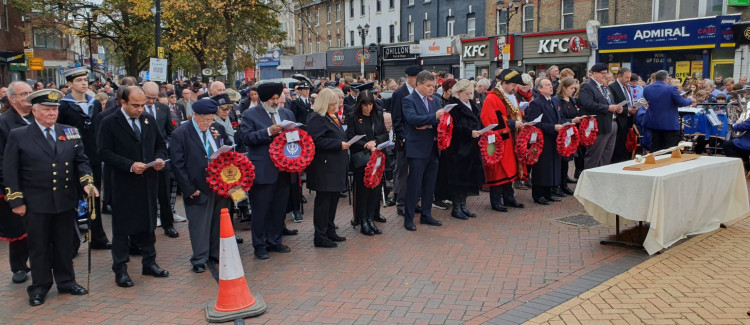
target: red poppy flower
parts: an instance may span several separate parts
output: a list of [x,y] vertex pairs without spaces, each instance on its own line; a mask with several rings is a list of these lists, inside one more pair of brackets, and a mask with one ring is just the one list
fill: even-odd
[[[502,158],[504,151],[504,144],[500,136],[499,132],[492,130],[484,133],[479,139],[478,144],[480,148],[480,152],[483,160],[485,164],[489,165],[493,165],[499,162]],[[494,151],[491,155],[488,153],[489,141],[489,137],[494,135],[496,139],[494,143],[495,147]]]
[[236,121],[232,121],[234,122],[231,122],[231,126],[234,128],[235,128],[239,125],[238,124]]
[[[532,165],[537,163],[543,147],[544,139],[541,130],[535,126],[525,125],[518,135],[515,150],[516,156],[519,161],[527,165]],[[535,132],[537,135],[536,142],[532,144],[529,144],[531,137]]]
[[[222,153],[218,158],[211,161],[207,169],[208,175],[206,180],[210,188],[219,195],[225,197],[230,197],[229,191],[239,186],[246,192],[250,190],[253,184],[255,177],[255,168],[251,161],[245,155],[232,151]],[[221,172],[232,164],[239,169],[240,175],[239,180],[229,184],[222,179]]]
[[429,101],[433,101],[433,99],[431,96],[429,97],[428,98]]
[[[556,140],[557,144],[557,150],[562,157],[568,157],[575,153],[579,144],[579,133],[577,128],[573,125],[569,125],[562,128],[559,132]],[[568,138],[568,130],[572,130],[573,132],[570,136],[570,140],[567,147],[565,143]]]
[[[367,188],[372,189],[376,188],[381,182],[382,178],[385,168],[385,162],[386,158],[382,151],[378,150],[372,153],[368,162],[365,167],[363,183]],[[375,166],[377,163],[378,158],[380,158],[381,162],[376,171]]]
[[59,141],[65,141],[66,139],[66,137],[62,135],[61,134],[58,138]]
[[177,122],[174,120],[172,120],[172,124],[173,126],[177,126]]
[[[579,126],[580,145],[588,146],[593,145],[597,137],[598,129],[598,124],[597,120],[595,116],[592,116],[583,118]],[[588,129],[592,122],[593,123],[593,127],[589,132]]]
[[[287,130],[275,137],[269,147],[269,155],[272,161],[277,168],[282,171],[297,173],[303,171],[313,160],[315,152],[315,146],[311,136],[303,130],[296,128],[295,129]],[[287,143],[285,133],[298,131],[300,140],[297,142],[300,147],[300,155],[295,158],[287,157],[284,153],[284,148]]]
[[451,145],[453,126],[452,119],[450,114],[443,114],[440,119],[437,129],[437,145],[439,150],[445,150]]

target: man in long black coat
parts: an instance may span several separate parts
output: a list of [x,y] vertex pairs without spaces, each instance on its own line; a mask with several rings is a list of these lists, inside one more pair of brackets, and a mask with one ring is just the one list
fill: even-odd
[[[165,277],[170,274],[156,264],[155,238],[154,231],[156,224],[156,204],[158,180],[157,172],[165,167],[166,146],[152,117],[143,113],[146,100],[145,94],[139,87],[130,86],[122,92],[121,109],[102,120],[98,142],[100,158],[109,166],[113,187],[111,191],[113,243],[112,242],[113,269],[117,286],[129,287],[134,285],[127,272],[128,252],[128,236],[141,250],[143,269],[143,274],[158,277]],[[152,162],[157,162],[152,166],[147,166]]]

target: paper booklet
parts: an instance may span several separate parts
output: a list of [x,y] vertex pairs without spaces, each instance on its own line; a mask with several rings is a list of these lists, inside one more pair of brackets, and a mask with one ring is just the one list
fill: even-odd
[[456,106],[458,105],[456,104],[449,104],[444,107],[443,108],[445,113],[449,113],[451,109],[455,107]]
[[532,126],[538,123],[540,123],[543,116],[543,113],[537,117],[537,118],[530,122],[524,123],[524,125],[528,125]]
[[304,124],[300,123],[297,123],[292,121],[286,120],[285,120],[280,123],[280,125],[283,130],[288,130],[293,129],[302,125]]
[[[150,168],[160,164],[160,162],[156,161],[153,161],[147,164],[146,165],[147,168]],[[161,163],[166,163],[170,161],[170,159],[167,159],[162,162]]]
[[355,143],[361,139],[365,137],[365,135],[357,135],[348,141],[347,140],[347,144],[351,145]]
[[387,150],[395,146],[395,143],[392,141],[387,141],[380,144],[376,147],[376,150]]
[[235,146],[224,145],[221,147],[216,151],[208,158],[213,159],[214,159],[218,157],[221,154],[228,151],[232,150],[234,147]]
[[480,130],[479,129],[481,135],[493,129],[499,125],[497,124],[491,124]]

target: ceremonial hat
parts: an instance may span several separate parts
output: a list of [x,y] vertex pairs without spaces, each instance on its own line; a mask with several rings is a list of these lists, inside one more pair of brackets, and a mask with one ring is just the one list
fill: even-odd
[[257,86],[257,90],[259,95],[259,99],[263,102],[270,100],[274,95],[279,95],[283,92],[283,88],[284,88],[282,83],[272,82],[267,82],[269,83],[264,83]]
[[202,84],[200,82],[196,81],[192,84],[192,87],[201,88],[202,86]]
[[76,78],[82,76],[86,76],[88,73],[88,69],[85,67],[79,67],[70,69],[64,71],[62,75],[64,76],[67,81],[71,82]]
[[406,75],[411,76],[416,76],[419,72],[423,71],[423,68],[421,66],[413,65],[415,66],[410,66],[406,69],[405,70]]
[[238,101],[242,98],[241,97],[240,93],[234,90],[235,89],[228,88],[225,92],[229,97],[230,100],[234,102]]
[[598,72],[607,71],[608,69],[608,65],[603,63],[596,63],[598,64],[594,64],[590,69],[591,72]]
[[217,111],[219,105],[216,101],[210,98],[205,98],[197,101],[192,104],[192,109],[194,113],[203,115],[210,114],[215,114]]
[[375,82],[369,82],[367,83],[361,84],[356,86],[352,86],[352,88],[357,90],[358,91],[364,91],[373,89],[374,83]]
[[171,91],[167,91],[166,94],[166,96],[169,97],[175,95],[175,92],[170,90]]
[[31,105],[38,104],[50,106],[59,106],[59,101],[64,97],[63,93],[58,90],[54,89],[43,89],[30,93],[26,98],[26,102],[33,104]]
[[310,85],[304,82],[300,82],[294,87],[298,90],[305,89],[310,89]]
[[512,69],[503,69],[499,76],[499,80],[520,85],[525,85],[521,76],[521,73],[516,70]]
[[231,104],[233,103],[230,99],[229,95],[225,93],[223,93],[214,96],[210,98],[215,101],[217,104],[219,106]]

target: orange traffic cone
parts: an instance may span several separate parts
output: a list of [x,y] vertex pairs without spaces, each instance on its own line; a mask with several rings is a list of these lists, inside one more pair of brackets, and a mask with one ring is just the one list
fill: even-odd
[[214,305],[206,306],[206,316],[209,322],[226,322],[259,315],[265,312],[266,305],[261,296],[253,297],[247,285],[228,209],[222,209],[220,224],[220,254],[219,287],[218,297]]

